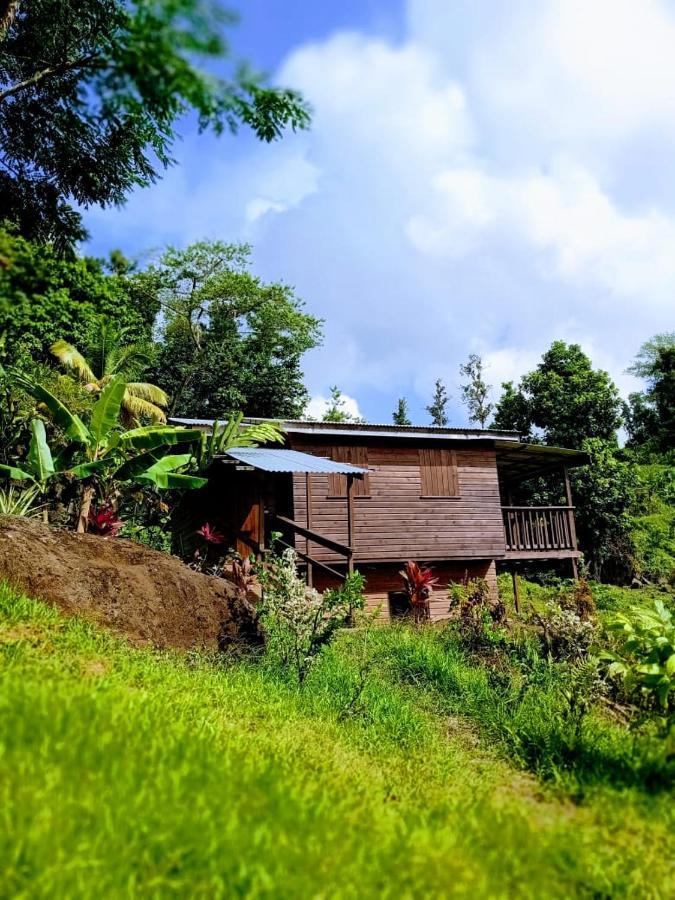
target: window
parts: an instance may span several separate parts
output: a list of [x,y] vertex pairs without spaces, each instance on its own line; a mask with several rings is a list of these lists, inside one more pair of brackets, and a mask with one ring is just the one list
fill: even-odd
[[459,490],[456,451],[445,448],[419,449],[419,456],[421,487],[421,496],[430,498],[459,497]]
[[[330,457],[334,461],[348,464],[363,468],[368,468],[368,451],[367,447],[345,446],[336,446],[331,448]],[[328,497],[346,497],[347,491],[347,476],[339,474],[328,474]],[[354,497],[365,497],[370,496],[369,474],[365,474],[362,478],[354,478]]]
[[388,593],[389,611],[391,619],[398,619],[405,618],[411,615],[412,611],[411,603],[408,594],[403,591],[393,591]]

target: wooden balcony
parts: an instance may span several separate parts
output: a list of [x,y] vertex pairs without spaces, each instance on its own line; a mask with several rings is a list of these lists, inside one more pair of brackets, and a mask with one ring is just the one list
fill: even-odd
[[579,556],[577,544],[573,506],[503,506],[502,510],[505,534],[506,558],[515,559],[566,558]]

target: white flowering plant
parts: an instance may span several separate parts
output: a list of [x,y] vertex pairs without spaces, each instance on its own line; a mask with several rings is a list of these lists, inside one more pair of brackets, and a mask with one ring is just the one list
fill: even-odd
[[267,650],[270,656],[278,661],[284,669],[294,673],[300,683],[304,681],[311,666],[323,646],[329,642],[337,630],[349,622],[355,604],[354,591],[342,589],[328,590],[322,594],[314,589],[307,586],[297,570],[297,557],[293,548],[287,548],[278,556],[269,556],[259,571],[259,579],[263,589],[263,597],[259,619],[265,638]]

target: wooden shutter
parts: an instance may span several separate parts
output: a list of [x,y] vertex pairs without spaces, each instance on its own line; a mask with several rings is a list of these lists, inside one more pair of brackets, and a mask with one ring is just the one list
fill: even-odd
[[[331,448],[330,457],[334,461],[348,464],[363,468],[368,468],[368,451],[367,447],[345,446],[336,446]],[[347,476],[340,474],[328,474],[328,497],[346,497],[347,489]],[[354,497],[370,496],[369,477],[366,473],[362,478],[354,478]]]
[[458,475],[456,455],[455,451],[447,448],[425,448],[419,450],[420,475],[421,479],[421,497],[459,497]]

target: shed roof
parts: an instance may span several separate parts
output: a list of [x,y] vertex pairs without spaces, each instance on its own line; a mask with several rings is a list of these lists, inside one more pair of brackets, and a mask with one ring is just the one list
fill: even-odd
[[251,448],[230,448],[225,455],[254,468],[270,472],[294,472],[362,475],[368,472],[368,468],[361,468],[348,464],[334,461],[326,458],[288,449],[263,448],[259,447]]

